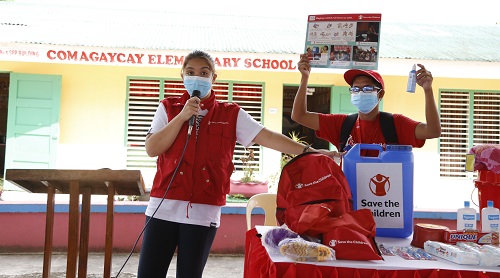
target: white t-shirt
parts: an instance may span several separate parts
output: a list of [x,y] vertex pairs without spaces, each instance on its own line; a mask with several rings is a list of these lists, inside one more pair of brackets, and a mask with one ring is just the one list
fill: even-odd
[[[220,227],[221,206],[192,203],[185,201],[166,199],[151,197],[148,204],[145,214],[150,217],[154,214],[154,218],[180,223],[198,225],[210,227],[213,226]],[[236,127],[236,140],[242,145],[247,147],[253,144],[253,140],[256,136],[264,127],[250,116],[247,112],[240,108],[238,115]],[[168,121],[167,113],[164,105],[160,103],[157,109],[152,122],[151,127],[148,133],[155,133],[167,125]],[[208,110],[200,110],[197,119],[197,127],[208,112]]]

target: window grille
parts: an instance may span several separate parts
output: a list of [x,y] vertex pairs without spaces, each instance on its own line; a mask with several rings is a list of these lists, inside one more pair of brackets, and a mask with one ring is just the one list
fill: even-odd
[[500,92],[489,91],[485,92],[463,91],[442,91],[440,94],[440,112],[442,131],[440,139],[440,176],[451,178],[467,178],[467,174],[465,171],[465,155],[474,145],[489,144],[500,144]]
[[140,79],[130,78],[128,81],[128,98],[127,117],[126,121],[127,125],[126,143],[127,163],[127,169],[156,168],[156,159],[148,156],[145,151],[145,138],[150,126],[159,102],[161,89],[162,84],[160,80],[154,79]]

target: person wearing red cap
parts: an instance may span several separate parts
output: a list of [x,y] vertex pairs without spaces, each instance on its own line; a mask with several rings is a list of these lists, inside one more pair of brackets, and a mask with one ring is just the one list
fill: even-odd
[[[306,91],[311,69],[307,56],[302,54],[298,66],[302,78],[293,105],[291,116],[293,120],[302,125],[315,130],[318,137],[326,140],[335,145],[340,152],[347,150],[356,143],[373,143],[385,146],[386,142],[381,129],[379,104],[385,93],[385,85],[382,77],[378,72],[371,70],[351,69],[344,72],[344,79],[351,87],[351,102],[358,110],[358,116],[346,142],[340,142],[340,135],[342,126],[348,115],[344,114],[326,114],[307,111]],[[433,94],[432,84],[433,80],[432,74],[421,64],[417,64],[420,68],[417,72],[417,84],[423,88],[425,96],[425,110],[426,122],[419,122],[400,114],[393,114],[394,127],[399,145],[410,145],[414,147],[421,147],[425,144],[425,140],[439,137],[441,133],[440,120]]]

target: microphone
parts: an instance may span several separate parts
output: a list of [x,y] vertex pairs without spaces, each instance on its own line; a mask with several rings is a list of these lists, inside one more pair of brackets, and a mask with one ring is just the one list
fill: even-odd
[[[194,115],[189,119],[188,134],[189,135],[191,135],[192,129],[194,125],[194,123],[196,119],[196,115]],[[200,97],[200,91],[198,90],[194,90],[192,96],[193,97]]]

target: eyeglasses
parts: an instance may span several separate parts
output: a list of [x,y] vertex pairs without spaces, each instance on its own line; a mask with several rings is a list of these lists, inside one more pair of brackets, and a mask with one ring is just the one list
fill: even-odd
[[354,87],[349,88],[350,93],[353,94],[359,94],[360,92],[367,93],[371,93],[375,91],[381,90],[381,88],[374,86],[366,86],[362,87],[364,88]]

